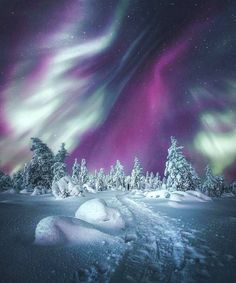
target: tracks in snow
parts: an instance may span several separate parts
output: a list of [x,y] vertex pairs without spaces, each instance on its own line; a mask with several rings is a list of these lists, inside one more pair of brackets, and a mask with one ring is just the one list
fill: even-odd
[[96,282],[127,283],[138,282],[142,283],[161,282],[165,283],[200,282],[208,282],[199,280],[201,273],[205,272],[204,252],[201,248],[193,246],[196,231],[187,231],[181,222],[176,219],[173,219],[154,212],[148,208],[146,204],[139,199],[130,198],[127,194],[121,194],[106,200],[109,206],[118,208],[126,221],[127,225],[123,235],[121,235],[124,239],[123,249],[119,245],[113,247],[113,251],[108,260],[103,265],[105,269],[96,266],[89,271],[89,277],[85,276],[86,280],[77,282]]
[[[133,237],[134,241],[128,243],[128,247],[115,272],[111,278],[110,282],[114,283],[119,282],[184,282],[187,265],[188,256],[186,246],[186,242],[176,222],[167,217],[154,213],[142,202],[133,200],[124,195],[118,195],[117,198],[120,202],[122,204],[121,211],[124,215],[128,212],[133,219],[132,223],[127,232],[137,236]],[[130,237],[128,234],[128,240]]]

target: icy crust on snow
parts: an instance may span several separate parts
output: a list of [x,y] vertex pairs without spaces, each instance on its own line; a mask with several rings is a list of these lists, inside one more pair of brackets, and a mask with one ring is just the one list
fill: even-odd
[[59,216],[48,216],[50,217],[43,218],[38,224],[35,231],[35,244],[40,245],[60,245],[79,244],[83,244],[97,242],[107,241],[111,241],[114,239],[109,235],[104,233],[96,229],[93,225],[86,222],[82,220],[71,217]]
[[125,228],[125,222],[122,217],[118,209],[112,208],[107,206],[106,202],[102,199],[95,198],[87,201],[80,206],[76,212],[75,215],[76,218],[86,221],[89,223],[94,224],[103,228],[105,228],[105,230],[110,232],[120,230],[124,228]]
[[144,195],[149,198],[156,198],[163,199],[167,199],[171,201],[178,202],[204,202],[211,201],[212,199],[204,194],[198,191],[193,191],[191,190],[183,192],[184,191],[177,191],[169,192],[166,190],[159,190],[155,191],[145,192]]

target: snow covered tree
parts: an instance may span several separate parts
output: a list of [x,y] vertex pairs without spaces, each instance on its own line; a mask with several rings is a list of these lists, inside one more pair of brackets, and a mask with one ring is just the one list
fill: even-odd
[[131,179],[130,183],[131,189],[136,189],[140,190],[142,188],[141,179],[143,175],[143,170],[139,161],[137,157],[135,157],[134,164],[134,166],[131,173]]
[[33,189],[34,188],[38,186],[45,187],[43,188],[49,189],[51,186],[53,179],[53,170],[52,166],[54,163],[54,157],[52,152],[45,143],[44,143],[38,138],[31,138],[32,142],[31,150],[33,153],[32,159],[28,165],[26,174],[28,175],[28,187]]
[[64,163],[66,158],[68,155],[68,153],[65,147],[65,143],[63,143],[62,142],[61,147],[55,156],[55,162],[62,162]]
[[160,174],[157,172],[155,177],[154,178],[153,185],[154,189],[160,189],[162,187],[162,183]]
[[205,176],[204,181],[202,187],[202,191],[209,196],[214,197],[214,196],[219,197],[222,195],[224,188],[224,178],[221,176],[215,176],[212,171],[209,165],[208,165],[205,170]]
[[72,169],[72,179],[75,184],[79,184],[80,172],[80,165],[77,161],[77,159],[75,159]]
[[114,166],[113,183],[115,185],[116,189],[120,189],[118,188],[123,187],[125,186],[124,181],[125,175],[124,171],[124,167],[123,166],[119,160],[117,160],[115,166]]
[[80,172],[79,176],[80,182],[82,186],[88,182],[89,180],[89,173],[87,168],[86,161],[87,160],[83,159],[81,161]]
[[159,189],[161,186],[161,182],[159,172],[158,174],[157,172],[155,177],[152,171],[149,175],[149,172],[147,172],[146,175],[144,183],[145,183],[145,190],[149,191],[152,190]]
[[29,168],[30,165],[26,163],[24,166],[24,167],[22,171],[23,182],[22,183],[22,189],[26,189],[27,191],[27,189],[30,185],[29,180],[30,173]]
[[112,165],[109,173],[107,177],[107,188],[109,189],[113,189],[115,186],[116,185],[114,181],[115,179],[115,170],[113,165]]
[[9,189],[13,187],[12,181],[9,175],[5,174],[4,172],[0,171],[0,191],[3,191]]
[[179,190],[183,191],[190,190],[194,190],[199,187],[199,178],[190,163],[188,163],[184,156],[182,152],[183,147],[177,145],[177,140],[173,137],[171,137],[171,145],[169,149],[168,148],[168,153],[165,171],[164,175],[166,179],[166,183],[167,189],[174,191],[175,190]]
[[106,177],[105,172],[103,168],[101,168],[98,173],[97,176],[95,183],[95,189],[98,191],[102,191],[106,190],[107,186],[106,181]]
[[129,175],[127,176],[125,176],[125,180],[124,181],[125,185],[125,189],[126,191],[130,191],[131,189],[131,176]]
[[53,171],[53,175],[54,175],[53,179],[53,183],[59,181],[61,178],[66,176],[67,175],[66,170],[66,166],[64,162],[57,162],[55,163],[54,163],[52,167]]
[[232,192],[232,193],[236,195],[236,181],[233,181],[230,185],[230,189]]
[[23,180],[23,170],[18,170],[20,171],[15,172],[12,177],[12,181],[14,190],[19,191],[23,189],[24,189]]
[[67,174],[66,169],[65,158],[66,158],[68,154],[66,149],[65,147],[65,143],[62,143],[61,147],[58,152],[55,156],[54,161],[55,162],[52,166],[53,174],[53,183],[57,182],[58,181],[62,178],[66,176]]

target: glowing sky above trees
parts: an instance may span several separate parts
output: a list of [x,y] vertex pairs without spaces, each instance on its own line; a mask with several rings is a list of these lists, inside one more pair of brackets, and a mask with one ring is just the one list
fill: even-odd
[[134,156],[138,156],[146,170],[162,171],[170,138],[173,134],[185,148],[185,153],[200,171],[209,162],[217,174],[224,171],[232,180],[236,175],[235,163],[236,158],[236,5],[231,1],[156,1],[126,0],[48,1],[5,1],[1,1],[0,32],[1,61],[0,98],[0,159],[2,169],[10,171],[18,168],[30,159],[29,140],[31,136],[39,137],[55,150],[65,141],[71,156],[68,161],[69,165],[75,157],[87,159],[90,169],[102,167],[108,168],[119,158],[128,170],[132,165]]

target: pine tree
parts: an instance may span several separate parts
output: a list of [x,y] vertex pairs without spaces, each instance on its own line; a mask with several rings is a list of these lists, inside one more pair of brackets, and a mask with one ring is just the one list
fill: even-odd
[[126,191],[130,191],[131,189],[131,176],[129,175],[127,176],[125,176],[125,181],[124,179],[125,185],[125,189]]
[[34,188],[38,186],[45,187],[43,188],[49,189],[51,186],[53,179],[53,170],[52,166],[54,163],[54,157],[52,152],[45,143],[44,143],[38,138],[31,138],[32,142],[31,150],[33,153],[32,159],[27,167],[27,171],[26,173],[28,176],[28,185],[30,188]]
[[214,176],[214,175],[209,165],[208,165],[205,170],[205,176],[202,188],[202,191],[209,196],[214,197],[214,196],[219,197],[220,197],[223,192],[224,178],[221,176]]
[[53,179],[53,183],[57,182],[58,181],[62,178],[66,176],[67,175],[66,170],[66,166],[64,162],[58,162],[54,163],[52,167],[53,171],[53,175],[54,175]]
[[61,147],[55,156],[55,162],[60,162],[64,163],[66,158],[68,155],[68,153],[65,147],[65,143],[63,143],[62,142]]
[[20,171],[15,172],[12,177],[12,181],[14,190],[19,191],[23,189],[24,189],[23,182],[23,170],[18,170]]
[[124,169],[124,168],[119,160],[117,160],[115,165],[114,170],[113,178],[114,182],[113,182],[116,188],[117,189],[121,187],[124,187],[125,186],[124,181],[125,176]]
[[151,190],[150,185],[150,178],[148,170],[146,173],[145,180],[145,190],[147,191]]
[[0,191],[3,191],[9,189],[13,187],[13,184],[11,179],[10,176],[1,171],[0,172]]
[[80,175],[79,176],[80,182],[82,186],[88,182],[89,180],[89,175],[86,163],[86,161],[87,160],[83,159],[81,161],[80,171]]
[[191,165],[192,164],[188,163],[184,156],[182,152],[183,147],[177,145],[177,140],[173,137],[171,137],[171,146],[168,150],[168,155],[164,175],[166,179],[166,185],[169,190],[179,190],[183,191],[190,190],[195,190],[199,185],[199,179],[195,171]]
[[115,170],[113,165],[112,165],[109,173],[107,177],[107,186],[109,189],[113,189],[115,186]]
[[132,169],[131,176],[131,182],[130,180],[131,189],[136,189],[140,190],[142,188],[141,179],[143,175],[143,170],[139,161],[137,157],[135,157],[133,171]]
[[30,164],[25,164],[23,169],[22,172],[22,178],[23,176],[22,185],[22,189],[26,189],[27,190],[30,186],[29,178],[30,174],[30,169],[29,171]]
[[63,143],[62,142],[61,147],[57,153],[54,158],[54,164],[52,165],[53,175],[53,183],[57,182],[58,181],[62,178],[66,176],[67,175],[66,168],[65,159],[68,155],[67,151],[65,147],[65,143]]
[[95,186],[97,191],[102,191],[106,190],[107,187],[106,180],[105,172],[103,168],[101,168],[98,173],[97,175],[96,184]]
[[80,166],[78,162],[77,163],[77,159],[75,159],[72,169],[72,179],[75,184],[79,184],[80,178]]

